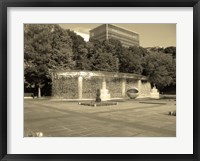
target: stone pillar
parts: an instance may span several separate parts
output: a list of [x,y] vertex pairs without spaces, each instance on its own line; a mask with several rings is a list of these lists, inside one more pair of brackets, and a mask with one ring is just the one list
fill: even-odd
[[42,88],[38,87],[38,98],[41,98],[41,89]]
[[126,93],[126,79],[122,79],[122,97],[125,97]]
[[83,80],[82,76],[79,76],[78,79],[78,99],[82,99],[82,80]]
[[137,81],[139,93],[141,92],[142,84],[141,80],[139,80]]
[[106,89],[106,82],[105,78],[103,78],[102,83],[102,89]]

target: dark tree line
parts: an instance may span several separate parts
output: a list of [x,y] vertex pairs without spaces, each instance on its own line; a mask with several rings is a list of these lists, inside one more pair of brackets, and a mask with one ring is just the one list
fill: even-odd
[[[63,29],[58,25],[46,25],[31,24],[29,25],[25,25],[24,32],[24,76],[25,88],[36,88],[39,98],[41,95],[41,90],[51,86],[51,79],[49,73],[49,69],[60,70],[58,69],[67,70],[82,70],[99,71],[120,72],[142,74],[148,77],[151,83],[156,85],[160,90],[168,86],[176,85],[176,64],[175,60],[176,56],[176,47],[160,48],[150,48],[146,49],[141,47],[132,46],[128,48],[123,47],[120,41],[113,39],[102,41],[92,39],[88,42],[85,42],[83,38],[72,31]],[[46,96],[48,93],[43,92]]]

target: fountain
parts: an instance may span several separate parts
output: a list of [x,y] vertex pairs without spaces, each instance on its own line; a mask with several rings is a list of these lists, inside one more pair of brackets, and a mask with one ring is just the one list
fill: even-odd
[[139,93],[139,90],[136,88],[131,88],[133,89],[129,89],[127,92],[128,97],[131,99],[136,99],[134,98],[138,97]]

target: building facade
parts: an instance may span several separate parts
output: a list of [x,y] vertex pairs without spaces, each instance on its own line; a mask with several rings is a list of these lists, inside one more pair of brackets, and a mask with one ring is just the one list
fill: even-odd
[[139,34],[129,30],[123,28],[115,25],[107,24],[103,24],[91,30],[90,31],[90,38],[96,39],[100,41],[111,39],[111,38],[116,39],[120,41],[124,47],[137,46],[139,46]]

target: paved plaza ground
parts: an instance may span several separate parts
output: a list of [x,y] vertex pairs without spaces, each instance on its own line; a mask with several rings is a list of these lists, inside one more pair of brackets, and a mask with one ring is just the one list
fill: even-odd
[[48,99],[24,99],[24,129],[25,131],[24,136],[28,136],[30,132],[33,133],[42,132],[45,137],[176,137],[176,116],[172,116],[168,115],[169,111],[173,111],[176,110],[176,103],[174,99],[152,100],[128,100],[119,102],[118,105],[110,106],[99,106],[97,107],[78,105],[78,102],[61,101],[57,101]]

